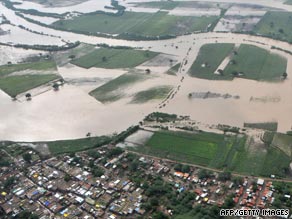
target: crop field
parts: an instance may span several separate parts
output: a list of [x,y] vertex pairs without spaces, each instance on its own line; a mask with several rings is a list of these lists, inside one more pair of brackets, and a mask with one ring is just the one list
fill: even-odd
[[[237,52],[237,55],[233,55],[232,61],[234,61],[234,64],[229,64],[224,70],[224,74],[229,75],[233,75],[236,71],[236,73],[240,74],[240,77],[249,79],[258,80],[271,81],[275,80],[279,80],[284,72],[286,72],[287,64],[287,60],[279,55],[270,53],[270,52],[264,49],[251,45],[241,44]],[[257,57],[256,59],[253,57]]]
[[272,175],[276,175],[282,177],[286,175],[291,161],[291,158],[277,148],[269,147],[266,152],[262,153],[258,152],[259,153],[251,153],[243,148],[239,150],[233,159],[232,166],[230,169],[232,171],[253,175],[258,175],[270,177],[268,176]]
[[221,76],[214,73],[221,63],[225,58],[227,56],[231,53],[233,48],[234,48],[234,44],[222,43],[218,44],[208,44],[204,45],[201,47],[198,55],[197,58],[191,67],[190,71],[189,69],[189,74],[194,77],[202,78],[207,79],[215,79],[213,80],[220,79],[231,79],[233,78],[229,75],[225,75]]
[[0,79],[0,89],[1,89],[6,93],[12,97],[14,97],[21,93],[25,92],[39,86],[47,83],[53,80],[60,78],[58,75],[54,74],[44,74],[42,75],[29,75],[15,76],[11,76],[5,77]]
[[110,139],[110,137],[104,136],[99,136],[101,137],[96,137],[80,139],[72,140],[64,140],[60,141],[44,142],[44,143],[48,145],[49,151],[54,155],[65,153],[72,153],[100,146],[109,141]]
[[160,86],[158,87],[154,87],[147,90],[141,91],[135,94],[131,102],[132,103],[144,103],[153,100],[160,100],[166,98],[169,93],[172,89],[174,87],[170,86]]
[[53,61],[49,60],[47,61],[42,61],[29,63],[13,64],[0,66],[0,77],[6,76],[12,73],[20,71],[29,70],[41,71],[50,70],[56,70],[56,65]]
[[275,133],[277,134],[274,134],[273,139],[271,145],[278,148],[286,154],[287,156],[292,157],[292,136],[290,135],[283,134],[279,133]]
[[[56,74],[56,64],[52,61],[38,61],[40,62],[25,63],[19,64],[15,64],[0,66],[0,89],[12,97],[14,97],[21,93],[25,92],[39,86],[60,78],[60,76]],[[29,74],[31,70],[34,74]],[[17,74],[18,72],[22,73]],[[22,72],[21,71],[26,71]]]
[[89,34],[94,33],[123,34],[134,34],[144,36],[180,35],[188,32],[201,31],[205,31],[209,24],[213,23],[218,18],[215,16],[204,16],[200,17],[184,16],[176,16],[170,15],[166,12],[149,13],[133,12],[126,12],[121,16],[116,16],[101,14],[92,15],[92,14],[83,15],[69,20],[64,20],[53,23],[53,26],[66,30],[81,32]]
[[184,132],[163,131],[159,132],[156,132],[144,146],[140,146],[131,148],[131,150],[136,150],[142,153],[148,154],[165,158],[207,166],[221,168],[227,158],[229,151],[233,144],[235,139],[227,137],[223,135],[212,133],[203,132],[194,134]]
[[128,49],[121,49],[105,48],[101,48],[72,61],[71,63],[80,67],[87,68],[95,67],[112,69],[117,68],[131,68],[141,64],[150,59],[154,58],[158,53],[147,51]]
[[132,85],[137,82],[145,80],[151,77],[151,76],[145,74],[139,73],[126,73],[113,80],[112,80],[105,84],[90,92],[90,95],[97,99],[99,101],[103,103],[107,103],[116,101],[120,99],[126,95],[122,91],[128,87],[128,86]]
[[271,11],[272,12],[267,12],[264,16],[256,26],[254,30],[257,33],[271,37],[277,39],[284,40],[290,42],[292,42],[292,26],[291,28],[292,20],[292,14],[291,12],[287,12]]

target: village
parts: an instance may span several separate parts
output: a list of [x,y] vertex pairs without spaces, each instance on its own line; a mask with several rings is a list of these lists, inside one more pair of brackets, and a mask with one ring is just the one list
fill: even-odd
[[24,154],[15,156],[10,166],[1,168],[0,177],[1,181],[0,204],[2,214],[1,218],[43,218],[82,218],[86,219],[97,218],[162,218],[154,215],[156,211],[168,218],[179,213],[180,204],[186,202],[192,209],[196,206],[216,206],[216,209],[225,208],[248,209],[260,209],[277,207],[277,203],[281,200],[280,206],[291,207],[291,197],[286,185],[258,178],[233,176],[227,172],[216,173],[192,166],[177,163],[157,158],[149,157],[125,151],[113,145],[82,152],[62,155],[41,160],[36,151],[28,149]]

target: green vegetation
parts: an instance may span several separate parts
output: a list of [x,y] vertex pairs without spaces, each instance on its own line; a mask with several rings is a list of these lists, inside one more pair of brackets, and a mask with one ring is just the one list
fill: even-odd
[[57,64],[58,65],[62,66],[68,63],[73,60],[77,59],[85,55],[94,51],[95,49],[95,45],[94,45],[82,43],[80,45],[76,47],[62,52],[56,53],[53,54],[54,58]]
[[[285,58],[261,48],[251,45],[244,44],[240,45],[238,51],[234,51],[232,54],[230,63],[224,69],[220,69],[220,74],[214,74],[214,73],[226,56],[230,54],[234,46],[233,44],[207,44],[202,46],[199,53],[197,58],[193,64],[189,72],[191,76],[208,79],[216,80],[221,79],[230,80],[235,77],[239,77],[256,80],[263,80],[268,81],[279,80],[283,74],[286,70],[287,65],[287,61]],[[257,57],[256,59],[253,57]]]
[[128,35],[133,35],[151,37],[173,35],[181,35],[187,32],[201,31],[205,31],[208,25],[216,20],[217,16],[205,17],[177,16],[169,15],[165,12],[150,13],[130,12],[126,12],[121,16],[114,16],[103,14],[87,14],[68,20],[61,20],[53,23],[53,26],[57,28],[71,31],[75,31],[90,34],[102,33],[115,34],[121,34],[125,37]]
[[224,75],[233,75],[234,77],[238,76],[244,78],[256,80],[264,80],[269,81],[273,80],[280,79],[284,72],[286,72],[287,63],[286,59],[276,54],[273,54],[266,50],[252,45],[242,44],[239,48],[236,54],[234,54],[232,60],[224,70]]
[[111,68],[109,69],[118,68],[129,68],[134,67],[150,59],[155,57],[158,53],[147,51],[128,49],[101,48],[96,50],[77,59],[74,59],[71,63],[84,68],[98,67],[101,68]]
[[229,55],[234,47],[234,44],[222,43],[218,44],[207,44],[202,46],[200,50],[197,58],[191,67],[189,74],[194,77],[197,77],[207,79],[231,79],[233,78],[229,75],[223,75],[214,74],[214,73],[226,56]]
[[56,70],[56,64],[51,60],[46,60],[44,61],[34,62],[30,63],[12,64],[11,64],[0,66],[0,77],[6,76],[12,73],[19,71],[29,70],[42,71]]
[[291,5],[292,5],[292,0],[288,0],[284,2],[284,4]]
[[103,103],[112,102],[116,101],[120,99],[126,95],[123,92],[124,89],[133,84],[146,79],[150,78],[150,76],[145,74],[140,73],[126,73],[113,80],[112,80],[105,84],[90,92],[90,96],[91,95],[99,101]]
[[69,153],[86,150],[91,148],[98,147],[107,143],[111,140],[111,138],[106,136],[99,136],[101,137],[96,137],[80,139],[70,140],[55,141],[51,142],[45,142],[48,146],[50,152],[54,155],[65,153]]
[[254,128],[259,129],[261,129],[269,131],[277,131],[278,125],[278,123],[276,122],[266,122],[264,123],[244,123],[244,127]]
[[[290,162],[291,162],[291,157],[286,154],[281,150],[279,148],[273,147],[273,144],[269,145],[268,142],[265,144],[259,146],[252,141],[249,141],[246,145],[242,145],[236,148],[236,151],[233,157],[230,165],[229,170],[242,173],[254,175],[259,175],[266,176],[275,175],[281,177],[283,177],[287,175]],[[267,139],[267,135],[265,138]]]
[[279,133],[275,133],[273,137],[273,139],[271,145],[278,148],[288,156],[292,158],[292,136],[290,135]]
[[147,90],[141,91],[135,94],[131,102],[132,103],[144,103],[149,101],[154,100],[164,99],[172,89],[174,87],[170,86],[157,86],[159,87],[154,87]]
[[[292,13],[290,12],[278,11],[270,11],[269,13],[268,11],[256,26],[254,30],[255,32],[266,36],[285,41],[292,42],[292,30],[291,26],[292,20]],[[292,2],[291,0],[288,3]]]
[[53,80],[60,78],[58,75],[54,74],[45,74],[43,75],[29,75],[11,76],[0,78],[0,89],[1,89],[9,95],[13,97],[17,96],[18,94],[22,93],[39,86],[47,83]]
[[[56,79],[60,78],[60,75],[55,74],[56,70],[56,64],[51,60],[39,60],[39,61],[27,63],[15,64],[9,64],[0,66],[0,88],[9,95],[14,97],[21,93],[25,92],[29,90]],[[21,71],[26,71],[19,74],[16,74]],[[33,74],[30,73],[32,70]]]
[[178,72],[181,65],[181,63],[179,63],[175,65],[169,69],[166,73],[167,74],[172,75],[176,75]]
[[161,157],[170,159],[202,165],[214,167],[221,168],[225,161],[229,150],[233,144],[236,138],[228,137],[220,134],[203,132],[190,134],[185,132],[162,131],[160,132],[155,132],[148,142],[143,146],[138,146],[129,150],[136,150],[140,152]]

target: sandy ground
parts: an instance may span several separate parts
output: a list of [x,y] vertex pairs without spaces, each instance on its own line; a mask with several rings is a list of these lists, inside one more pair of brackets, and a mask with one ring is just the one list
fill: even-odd
[[[182,68],[177,77],[157,74],[155,78],[133,86],[127,89],[127,97],[111,104],[103,105],[87,94],[97,84],[88,86],[83,84],[66,85],[57,92],[51,90],[40,95],[33,97],[32,101],[12,102],[10,97],[0,91],[0,140],[37,141],[85,137],[86,133],[90,132],[94,135],[108,134],[121,131],[143,119],[147,114],[158,110],[159,101],[146,103],[141,105],[135,104],[128,104],[133,93],[155,86],[166,85],[181,85],[173,99],[166,100],[166,105],[162,111],[182,115],[190,115],[192,119],[209,124],[216,124],[220,123],[237,126],[242,126],[244,122],[255,122],[278,121],[280,131],[286,131],[291,129],[292,119],[291,113],[292,109],[291,95],[292,91],[292,81],[289,76],[292,75],[292,57],[284,52],[274,51],[288,58],[288,79],[283,83],[267,83],[241,79],[237,79],[233,81],[211,81],[188,77],[186,73],[195,59],[201,46],[207,43],[224,42],[240,44],[247,43],[259,46],[266,49],[274,46],[292,51],[292,46],[287,43],[264,38],[257,36],[252,36],[229,33],[208,33],[183,36],[174,39],[158,41],[136,41],[116,40],[87,36],[48,29],[28,22],[16,16],[13,11],[6,9],[0,4],[0,10],[11,21],[37,31],[60,36],[67,41],[79,41],[87,43],[107,43],[111,45],[121,45],[139,47],[153,51],[175,55],[179,62],[188,61]],[[102,80],[119,76],[124,72],[113,70],[94,69],[86,70],[75,67],[66,66],[58,69],[61,75],[67,79],[80,81],[100,78]],[[239,95],[241,99],[188,99],[189,92],[207,92],[228,93],[232,95]],[[250,97],[267,97],[280,96],[280,102],[251,102]],[[278,1],[259,0],[256,4],[279,6],[283,4]],[[22,39],[18,34],[12,34],[9,39],[13,42],[27,42],[29,39]],[[31,35],[28,42],[32,44],[39,42],[39,35]],[[153,72],[162,73],[163,69],[153,67]],[[227,2],[230,0],[220,0],[220,2]],[[46,38],[41,42],[49,42]],[[292,8],[287,6],[287,10]]]

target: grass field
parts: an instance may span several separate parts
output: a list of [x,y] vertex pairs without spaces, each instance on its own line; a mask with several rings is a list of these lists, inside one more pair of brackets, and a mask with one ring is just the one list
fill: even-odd
[[80,139],[70,140],[55,141],[49,142],[45,142],[48,146],[49,150],[53,156],[58,154],[82,151],[88,149],[100,146],[108,142],[111,138],[106,136],[102,136],[100,137],[96,137]]
[[[286,154],[280,149],[271,145],[259,144],[250,139],[245,136],[235,135],[227,135],[203,132],[196,133],[192,133],[168,131],[158,131],[152,136],[144,146],[130,147],[128,149],[141,153],[169,159],[176,161],[191,163],[206,166],[217,169],[224,169],[230,171],[251,175],[268,177],[272,174],[281,177],[285,177],[291,161],[291,157]],[[291,139],[283,138],[280,136],[284,142],[289,143],[290,141],[290,149],[292,148]]]
[[[238,145],[236,149],[235,153],[232,159],[229,163],[228,169],[231,171],[258,176],[265,176],[269,177],[270,175],[274,175],[282,177],[285,177],[291,161],[291,156],[289,156],[273,144],[273,143],[269,145],[269,143],[264,144],[255,146],[254,142],[249,142],[245,145]],[[278,133],[277,133],[275,135],[283,135]],[[271,137],[275,139],[274,135]],[[291,148],[291,142],[290,145]]]
[[292,21],[292,13],[290,12],[269,11],[271,12],[267,12],[264,16],[256,26],[254,30],[257,33],[271,37],[276,39],[283,40],[290,42],[292,42],[292,25],[291,27]]
[[216,20],[216,16],[205,17],[177,16],[168,15],[167,12],[148,13],[134,12],[126,12],[121,16],[112,16],[103,14],[91,15],[82,15],[69,20],[65,20],[54,22],[53,26],[63,29],[73,31],[81,31],[88,34],[93,33],[123,34],[135,34],[145,36],[180,35],[188,32],[201,31],[205,31],[208,25]]
[[[56,74],[56,65],[53,61],[49,60],[44,60],[46,61],[41,61],[29,63],[25,63],[8,65],[0,66],[0,89],[9,95],[13,97],[17,96],[19,94],[27,91],[56,79],[60,78],[60,76]],[[13,74],[21,71],[27,71],[20,74]],[[30,73],[33,72],[33,74]]]
[[71,63],[80,67],[87,68],[95,67],[112,69],[117,68],[131,68],[141,64],[150,59],[155,57],[158,53],[147,51],[128,49],[121,49],[105,48],[101,48],[72,61]]
[[276,133],[275,135],[274,133],[273,139],[271,145],[278,148],[282,151],[288,156],[292,158],[292,136],[290,135],[280,133]]
[[227,137],[220,134],[203,132],[199,133],[194,133],[192,134],[184,132],[165,131],[156,132],[145,145],[129,149],[132,150],[136,150],[143,153],[179,161],[187,162],[217,168],[222,168],[227,157],[230,149],[235,141],[236,137]]
[[0,66],[0,77],[6,76],[12,73],[20,71],[28,70],[43,71],[52,70],[56,70],[56,66],[55,62],[51,60],[46,60],[48,61],[43,61],[27,63],[16,64],[6,65]]
[[234,44],[221,43],[219,44],[207,44],[202,46],[200,50],[197,58],[191,67],[190,71],[189,69],[189,74],[194,77],[202,78],[207,79],[232,79],[231,75],[226,75],[222,76],[215,74],[214,73],[221,63],[225,58],[225,57],[229,55],[234,47]]
[[7,76],[9,77],[0,78],[0,87],[4,92],[13,97],[19,94],[27,91],[34,88],[47,83],[53,80],[60,78],[58,75],[54,74],[45,74],[43,75],[33,75],[13,76]]
[[240,77],[249,79],[258,80],[271,81],[275,80],[279,80],[284,72],[286,72],[287,64],[287,60],[279,55],[273,54],[266,50],[252,45],[242,44],[237,51],[237,55],[233,55],[232,61],[233,59],[236,64],[229,64],[224,70],[224,74],[231,75],[235,72],[242,74]]
[[144,103],[153,100],[160,100],[166,98],[169,93],[172,89],[174,87],[170,86],[157,86],[159,87],[154,87],[147,90],[141,91],[135,94],[131,102],[132,103]]
[[147,79],[151,77],[152,76],[140,73],[126,73],[115,79],[110,81],[107,83],[90,92],[90,95],[94,97],[98,100],[103,103],[107,103],[116,101],[120,99],[125,95],[123,92],[124,89],[133,84]]

